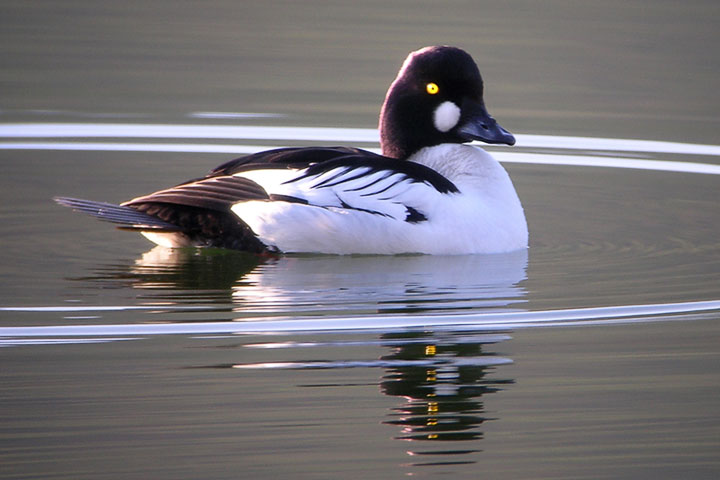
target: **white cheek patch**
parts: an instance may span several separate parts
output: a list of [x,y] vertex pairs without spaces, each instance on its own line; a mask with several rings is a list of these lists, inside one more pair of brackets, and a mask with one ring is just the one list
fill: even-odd
[[437,129],[442,132],[447,132],[457,125],[460,118],[461,112],[460,108],[454,103],[450,101],[445,101],[436,108],[434,112],[434,124]]

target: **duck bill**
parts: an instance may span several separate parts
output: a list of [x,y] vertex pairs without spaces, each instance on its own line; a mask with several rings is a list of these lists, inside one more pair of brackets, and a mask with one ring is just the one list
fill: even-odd
[[514,145],[516,140],[512,134],[499,125],[495,119],[491,117],[482,103],[478,103],[467,100],[462,105],[463,118],[460,125],[457,129],[457,133],[466,141],[477,140],[490,144],[501,144]]

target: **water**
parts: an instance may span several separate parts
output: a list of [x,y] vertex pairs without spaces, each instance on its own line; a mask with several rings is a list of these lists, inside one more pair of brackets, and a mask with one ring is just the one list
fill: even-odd
[[[0,160],[3,170],[0,193],[0,478],[396,478],[406,476],[469,478],[716,478],[720,472],[720,332],[719,103],[720,63],[706,51],[718,41],[716,2],[624,2],[570,6],[563,2],[486,4],[362,3],[328,8],[316,2],[213,3],[178,7],[164,2],[109,4],[79,1],[67,3],[7,2],[0,6]],[[486,256],[292,256],[264,259],[235,252],[155,249],[142,238],[61,208],[49,199],[58,194],[117,202],[195,177],[235,155],[281,145],[346,144],[377,149],[374,127],[381,97],[407,51],[432,43],[460,44],[475,56],[486,79],[488,109],[519,138],[517,147],[491,149],[510,172],[527,213],[531,245],[528,252]]]

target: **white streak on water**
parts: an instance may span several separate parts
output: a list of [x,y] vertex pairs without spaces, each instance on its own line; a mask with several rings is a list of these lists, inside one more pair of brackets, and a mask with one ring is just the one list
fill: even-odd
[[379,332],[427,328],[454,330],[504,330],[553,326],[606,325],[622,323],[642,323],[662,321],[695,319],[695,317],[672,316],[705,312],[717,314],[720,310],[720,300],[709,301],[604,307],[538,311],[477,314],[456,314],[423,316],[405,315],[389,315],[362,317],[343,317],[303,318],[280,320],[148,324],[82,325],[24,327],[0,327],[0,337],[43,337],[155,335],[183,334],[187,335],[228,333],[241,334],[368,331]]
[[117,123],[113,124],[71,123],[26,123],[24,124],[8,124],[0,125],[0,137],[29,138],[95,138],[99,137],[116,138],[193,138],[216,139],[247,139],[276,140],[285,139],[301,141],[333,141],[378,143],[380,138],[376,129],[318,127],[280,127],[258,126],[196,125],[136,124]]
[[[116,123],[95,124],[91,123],[19,123],[17,124],[0,124],[0,137],[7,138],[87,138],[91,137],[122,138],[183,138],[288,140],[379,143],[379,135],[377,129],[357,128],[265,126],[191,125]],[[645,140],[518,134],[516,138],[518,147],[531,148],[550,148],[682,154],[720,156],[720,146],[714,145]]]
[[260,113],[238,112],[192,112],[186,115],[191,118],[214,119],[237,119],[260,118],[280,118],[285,117],[288,115],[273,113]]
[[198,144],[176,143],[143,143],[67,142],[0,142],[0,149],[15,150],[58,150],[81,151],[123,151],[156,152],[205,153],[250,154],[273,148],[281,148],[276,146],[266,146],[223,144]]
[[[720,175],[720,165],[704,163],[650,160],[616,157],[598,157],[586,155],[552,155],[501,151],[492,153],[499,162],[552,165],[639,169],[670,172],[693,173]],[[107,151],[171,152],[186,153],[207,153],[252,154],[272,148],[282,148],[277,146],[273,147],[253,145],[211,144],[125,143],[77,142],[40,142],[34,143],[12,142],[0,142],[0,149],[35,150]],[[367,150],[380,153],[379,149],[368,148]]]
[[[427,338],[408,339],[404,338],[391,338],[393,339],[353,341],[341,341],[321,342],[315,341],[295,342],[291,341],[281,342],[270,342],[262,343],[246,344],[243,346],[247,348],[266,349],[284,349],[299,348],[363,346],[373,345],[386,346],[421,344],[427,343]],[[452,336],[445,340],[441,337],[437,337],[433,339],[433,343],[437,345],[450,344],[454,345],[461,344],[490,344],[497,343],[511,339],[510,335],[503,335],[478,334],[474,335]]]
[[139,338],[121,338],[117,337],[105,338],[84,338],[80,339],[76,338],[29,338],[31,339],[14,337],[7,339],[0,338],[0,347],[10,347],[34,345],[46,345],[69,344],[91,344],[106,343],[120,341],[136,340]]
[[148,311],[164,310],[183,311],[193,311],[200,310],[204,311],[213,310],[223,310],[227,307],[195,306],[158,305],[152,306],[48,306],[26,307],[19,306],[15,307],[0,307],[0,311],[11,312],[97,312],[120,311],[135,311],[139,310]]
[[650,160],[615,157],[598,157],[583,155],[556,155],[502,152],[493,152],[493,156],[500,162],[550,165],[557,165],[614,168],[636,169],[684,173],[694,173],[720,175],[720,165],[706,163]]
[[694,144],[679,142],[655,141],[644,140],[562,136],[519,134],[516,138],[516,147],[535,148],[554,148],[588,150],[620,151],[631,152],[645,152],[679,154],[686,154],[716,156],[720,155],[720,145]]
[[296,362],[272,362],[241,364],[232,365],[232,368],[239,369],[311,369],[366,368],[397,368],[420,367],[463,367],[468,366],[481,367],[500,366],[514,363],[510,358],[482,356],[480,357],[453,357],[410,360],[351,360]]

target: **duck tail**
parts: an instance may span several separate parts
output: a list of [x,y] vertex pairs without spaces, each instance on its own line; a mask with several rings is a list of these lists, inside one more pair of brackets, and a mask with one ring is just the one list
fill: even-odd
[[143,230],[162,231],[169,232],[182,230],[178,226],[164,221],[157,217],[145,213],[131,207],[118,205],[110,203],[65,197],[54,197],[53,200],[57,203],[61,205],[97,218],[101,220],[117,224],[119,228],[130,230]]

